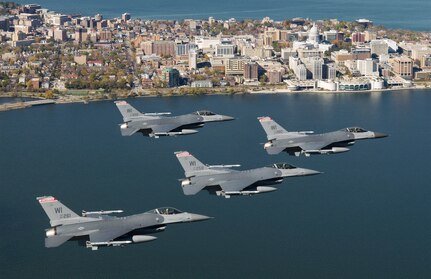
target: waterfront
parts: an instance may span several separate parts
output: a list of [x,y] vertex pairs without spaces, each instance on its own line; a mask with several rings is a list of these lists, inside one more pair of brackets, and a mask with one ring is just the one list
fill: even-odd
[[[233,122],[209,124],[196,135],[173,138],[150,139],[139,136],[121,138],[118,126],[121,116],[111,101],[82,104],[67,104],[59,106],[45,106],[0,113],[0,169],[2,202],[0,206],[1,237],[0,268],[4,277],[127,278],[409,278],[429,278],[431,274],[431,218],[429,165],[431,128],[428,122],[431,100],[431,90],[388,93],[336,94],[313,94],[196,96],[128,99],[132,105],[146,112],[171,111],[176,115],[204,108],[239,118]],[[127,215],[167,205],[216,217],[211,221],[184,226],[170,226],[155,242],[123,248],[103,249],[95,253],[70,243],[56,249],[44,249],[44,229],[48,227],[48,219],[34,198],[46,194],[55,195],[73,210],[124,209]],[[178,180],[184,173],[172,153],[178,150],[188,150],[204,162],[211,164],[241,164],[244,169],[282,161],[325,172],[318,176],[287,179],[275,193],[227,200],[202,193],[188,198],[183,195]],[[268,156],[260,144],[266,140],[256,116],[270,115],[289,130],[313,130],[320,132],[358,125],[368,129],[389,133],[390,137],[380,140],[359,142],[348,152],[340,155],[295,158],[284,155]]]
[[[61,2],[53,0],[39,0],[38,3],[52,10],[67,13],[79,13],[83,15],[92,16],[99,13],[108,18],[118,17],[125,12],[131,13],[134,18],[155,19],[182,19],[186,18],[203,19],[211,16],[222,19],[228,19],[232,17],[239,19],[270,17],[277,20],[283,20],[287,18],[300,17],[319,19],[337,18],[341,20],[355,20],[361,18],[367,18],[374,21],[378,25],[382,25],[392,28],[397,28],[430,31],[431,22],[428,12],[431,8],[431,2],[419,0],[408,1],[394,0],[389,3],[385,0],[367,0],[359,1],[349,0],[345,1],[335,0],[320,1],[316,0],[298,1],[273,0],[265,1],[250,1],[246,3],[241,1],[230,1],[204,2],[193,0],[178,2],[170,0],[157,2],[128,0],[121,2],[120,6],[117,1],[112,0],[104,1],[102,6],[99,1],[85,1]],[[28,1],[19,0],[18,3],[26,4]]]

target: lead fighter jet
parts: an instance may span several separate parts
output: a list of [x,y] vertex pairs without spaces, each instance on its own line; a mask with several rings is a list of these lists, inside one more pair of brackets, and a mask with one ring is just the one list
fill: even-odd
[[137,132],[141,132],[145,136],[157,138],[161,136],[170,136],[187,135],[196,133],[199,131],[193,129],[203,127],[206,122],[214,122],[234,120],[233,117],[223,115],[219,115],[209,111],[198,111],[193,113],[171,117],[169,112],[161,113],[141,113],[125,101],[116,101],[116,105],[123,117],[124,123],[120,125],[120,128],[122,136],[131,136]]
[[300,156],[302,154],[309,156],[313,154],[330,154],[346,152],[351,150],[345,146],[351,146],[358,140],[387,137],[387,135],[382,133],[367,131],[358,127],[345,128],[337,131],[319,134],[313,134],[313,131],[289,132],[269,117],[259,117],[258,119],[266,133],[268,141],[264,146],[268,154],[278,154],[283,151],[287,152],[290,155]]
[[187,151],[174,152],[177,158],[184,169],[186,178],[181,180],[181,185],[185,195],[194,195],[203,189],[207,190],[210,194],[214,194],[228,198],[232,195],[252,195],[262,193],[271,192],[278,189],[266,185],[270,185],[282,183],[284,177],[295,176],[302,176],[319,174],[321,172],[297,167],[284,163],[273,164],[269,166],[249,170],[239,171],[231,169],[233,167],[239,167],[239,165],[205,165],[193,156]]
[[168,224],[201,221],[211,218],[206,216],[190,213],[182,212],[174,208],[168,207],[158,208],[144,213],[122,217],[116,217],[108,214],[124,212],[121,210],[99,211],[88,212],[83,211],[81,216],[78,215],[52,196],[45,196],[36,198],[48,216],[52,227],[46,230],[45,247],[50,248],[59,246],[69,240],[74,240],[87,247],[96,250],[100,247],[107,246],[123,246],[129,244],[135,244],[155,240],[156,236],[146,235],[164,231]]

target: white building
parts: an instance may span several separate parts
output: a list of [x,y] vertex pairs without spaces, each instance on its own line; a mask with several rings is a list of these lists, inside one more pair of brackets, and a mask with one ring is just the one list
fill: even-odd
[[379,76],[377,65],[374,60],[370,58],[371,59],[362,60],[358,60],[356,61],[357,63],[356,67],[357,69],[361,74],[361,75],[369,77],[374,76]]
[[313,26],[308,33],[308,42],[312,44],[319,44],[320,42],[320,35],[317,28],[315,24]]
[[385,40],[373,40],[370,42],[371,54],[372,54],[378,55],[376,56],[388,54],[389,50],[389,47]]
[[235,56],[235,46],[231,44],[217,44],[215,48],[215,56],[219,57],[232,58]]
[[197,69],[197,54],[196,50],[193,49],[189,51],[189,69]]
[[293,56],[289,57],[289,68],[292,70],[299,81],[307,80],[307,70],[304,64],[303,65],[301,61],[299,58],[291,57]]

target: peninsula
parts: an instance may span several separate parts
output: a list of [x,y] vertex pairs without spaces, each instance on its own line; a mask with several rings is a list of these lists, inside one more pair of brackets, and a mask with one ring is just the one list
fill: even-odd
[[58,102],[84,101],[121,98],[129,96],[261,92],[306,92],[311,91],[326,92],[363,91],[405,88],[428,88],[431,84],[431,34],[426,32],[388,29],[362,18],[352,22],[340,21],[336,19],[316,20],[297,18],[275,21],[268,17],[258,20],[215,19],[151,20],[135,19],[127,12],[116,18],[106,19],[100,14],[89,16],[61,13],[48,10],[37,4],[20,5],[12,2],[0,2],[0,96],[21,96],[54,99]]

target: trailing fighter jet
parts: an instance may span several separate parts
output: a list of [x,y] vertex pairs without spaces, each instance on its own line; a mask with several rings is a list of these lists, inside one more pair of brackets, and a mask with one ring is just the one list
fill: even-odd
[[367,131],[358,127],[345,128],[337,131],[319,134],[316,134],[312,131],[289,132],[269,117],[259,117],[258,119],[266,133],[268,141],[264,146],[268,154],[277,154],[283,151],[287,152],[290,155],[300,156],[302,154],[309,156],[315,154],[330,154],[346,152],[350,150],[347,146],[351,146],[358,140],[387,137],[387,135],[382,133]]
[[174,152],[177,158],[184,169],[186,178],[181,180],[181,185],[185,195],[194,195],[202,190],[207,190],[210,194],[214,194],[228,198],[232,195],[252,195],[262,193],[271,192],[278,189],[266,186],[269,185],[278,184],[282,182],[284,177],[295,176],[303,176],[319,174],[320,172],[308,169],[300,168],[284,163],[273,164],[268,166],[254,169],[239,171],[230,169],[241,165],[205,165],[193,156],[187,151]]
[[145,136],[153,137],[157,138],[161,136],[170,136],[187,135],[196,133],[199,131],[193,129],[203,127],[206,122],[214,122],[234,120],[233,117],[216,114],[210,111],[198,111],[193,113],[171,117],[169,112],[159,113],[141,113],[125,101],[116,101],[116,105],[123,117],[124,123],[120,125],[120,128],[122,136],[130,136],[137,132],[141,132]]
[[99,247],[120,246],[145,242],[155,240],[155,236],[147,235],[164,231],[168,224],[201,221],[209,219],[207,216],[190,213],[182,212],[174,208],[168,207],[158,208],[144,213],[122,217],[116,217],[108,214],[118,213],[122,213],[122,210],[97,211],[90,212],[82,211],[82,216],[78,215],[52,196],[45,196],[36,198],[50,219],[51,228],[46,230],[45,247],[50,248],[59,246],[69,240],[78,242],[93,250],[97,250]]

